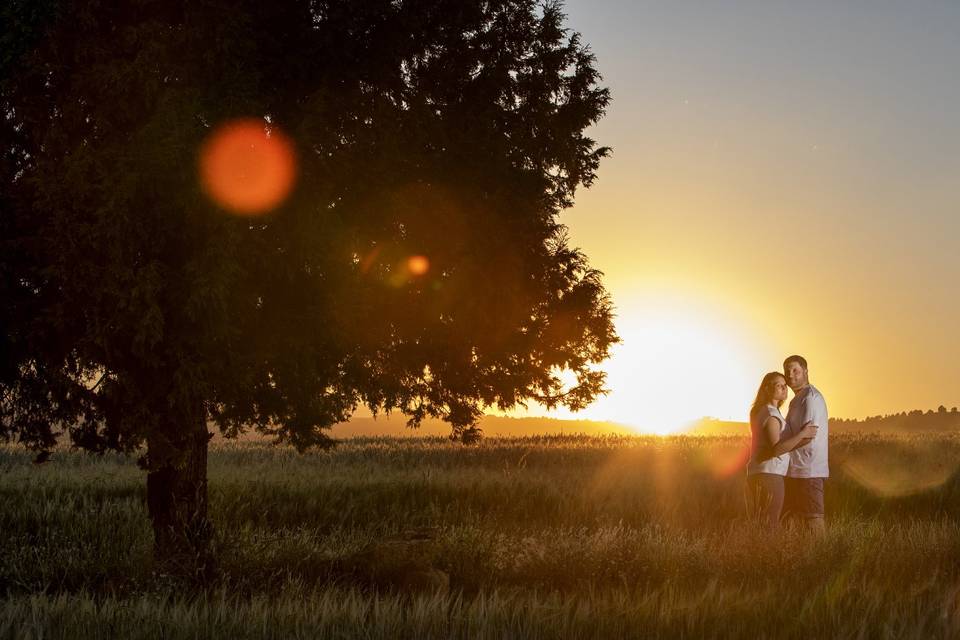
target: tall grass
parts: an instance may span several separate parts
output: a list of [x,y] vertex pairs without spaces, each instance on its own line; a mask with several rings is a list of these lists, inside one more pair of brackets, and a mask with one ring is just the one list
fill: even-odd
[[[951,637],[960,634],[960,486],[955,471],[960,461],[960,439],[953,436],[883,437],[844,435],[831,439],[832,475],[827,487],[828,532],[816,540],[790,528],[773,537],[755,529],[743,513],[742,438],[566,437],[491,439],[470,448],[441,439],[365,439],[346,442],[332,451],[304,454],[259,443],[223,443],[210,450],[210,511],[216,525],[220,574],[215,584],[197,591],[156,572],[151,555],[152,534],[146,512],[144,477],[131,458],[57,451],[49,464],[34,466],[28,453],[12,446],[0,449],[0,637],[614,637]],[[403,576],[423,569],[449,576],[449,588],[411,590]],[[428,533],[416,546],[382,544],[415,530]]]

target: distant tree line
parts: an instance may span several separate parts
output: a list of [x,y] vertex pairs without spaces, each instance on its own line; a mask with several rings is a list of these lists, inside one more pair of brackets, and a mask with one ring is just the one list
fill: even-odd
[[[918,409],[891,414],[870,416],[860,419],[831,418],[829,425],[831,432],[903,432],[912,433],[960,431],[960,409],[953,407],[949,409],[942,405],[935,410],[931,409],[926,411]],[[749,427],[746,422],[724,421],[709,417],[703,419],[684,432],[697,435],[749,435]]]
[[925,411],[918,409],[890,414],[870,416],[862,419],[850,419],[836,418],[830,420],[830,427],[845,430],[883,431],[937,431],[960,430],[960,412],[956,406],[947,409],[944,405],[940,405],[936,410],[930,409]]

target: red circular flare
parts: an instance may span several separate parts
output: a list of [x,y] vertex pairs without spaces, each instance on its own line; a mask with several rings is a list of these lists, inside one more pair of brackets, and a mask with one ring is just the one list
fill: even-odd
[[275,127],[267,128],[265,121],[251,118],[231,121],[220,126],[204,142],[199,159],[200,178],[205,191],[218,205],[237,215],[254,216],[266,213],[282,203],[289,194],[295,180],[296,160],[291,141]]
[[407,268],[410,273],[414,275],[419,276],[426,274],[429,269],[429,260],[424,256],[420,255],[416,255],[409,258],[407,262]]

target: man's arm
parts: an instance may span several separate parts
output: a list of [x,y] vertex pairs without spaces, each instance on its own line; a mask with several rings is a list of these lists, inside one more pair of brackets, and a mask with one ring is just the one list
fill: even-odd
[[803,411],[802,415],[804,424],[808,423],[812,423],[821,428],[827,427],[826,420],[826,406],[821,396],[817,396],[804,398],[803,403]]
[[763,428],[766,434],[769,445],[765,447],[758,457],[759,461],[764,461],[791,451],[799,446],[805,441],[812,440],[811,434],[815,435],[816,427],[810,423],[806,424],[797,434],[787,437],[781,437],[781,422],[771,415],[764,423]]
[[773,456],[777,456],[787,452],[791,451],[812,441],[816,434],[817,425],[807,422],[801,430],[801,431],[791,437],[779,441],[773,448]]
[[[812,424],[818,427],[818,434],[820,428],[826,430],[827,425],[826,414],[826,407],[822,397],[818,395],[812,399],[809,394],[803,400],[802,414],[804,424]],[[798,446],[804,446],[812,442],[813,436],[801,442]]]

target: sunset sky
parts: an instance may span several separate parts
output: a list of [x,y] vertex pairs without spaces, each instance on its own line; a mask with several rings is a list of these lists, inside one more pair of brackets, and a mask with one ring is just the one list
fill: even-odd
[[562,215],[573,240],[604,273],[618,311],[617,326],[624,341],[606,367],[612,394],[580,414],[550,413],[531,407],[529,414],[613,420],[660,431],[704,415],[743,421],[763,372],[779,368],[784,356],[798,352],[809,359],[811,379],[825,394],[833,417],[854,417],[960,404],[960,303],[956,280],[960,270],[960,4],[949,2],[735,2],[713,3],[569,0],[567,23],[591,45],[614,101],[592,136],[613,149],[592,189],[578,193],[576,206]]

